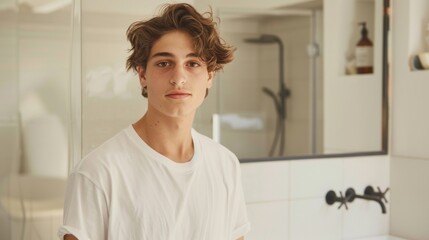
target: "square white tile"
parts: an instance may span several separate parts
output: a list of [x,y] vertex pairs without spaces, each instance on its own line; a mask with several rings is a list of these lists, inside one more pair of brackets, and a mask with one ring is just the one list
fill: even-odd
[[247,163],[241,164],[243,185],[245,199],[247,203],[270,201],[285,200],[289,199],[289,161],[273,161],[271,162],[267,162]]
[[387,213],[382,215],[381,207],[377,202],[360,199],[355,199],[354,201],[348,204],[349,210],[343,213],[343,239],[357,239],[365,237],[384,235],[389,235],[389,217],[390,215],[388,205],[386,205]]
[[391,179],[392,185],[391,200],[390,202],[391,206],[390,231],[393,235],[402,236],[406,236],[411,239],[429,239],[429,230],[428,226],[429,218],[429,205],[427,204],[429,201],[429,159],[420,159],[400,157],[392,157],[391,168],[392,166]]
[[337,205],[331,206],[327,205],[324,198],[315,198],[311,199],[294,200],[290,201],[290,220],[289,218],[290,225],[289,240],[341,240],[342,224],[342,215],[346,209],[342,208],[337,210]]
[[247,207],[249,219],[251,223],[251,229],[250,233],[246,236],[246,240],[261,240],[265,239],[274,240],[288,240],[288,212],[288,201],[278,201],[274,202],[258,203],[248,204]]
[[329,190],[333,190],[339,194],[339,191],[342,191],[343,171],[343,159],[316,159],[312,160],[296,160],[290,161],[290,199],[298,199],[314,197],[324,197]]

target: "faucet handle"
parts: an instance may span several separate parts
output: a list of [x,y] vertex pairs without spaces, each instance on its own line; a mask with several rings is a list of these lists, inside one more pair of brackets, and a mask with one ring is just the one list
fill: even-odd
[[342,192],[340,190],[340,197],[337,197],[336,193],[333,191],[331,190],[326,194],[325,199],[327,204],[330,205],[334,204],[335,202],[339,202],[341,203],[338,208],[339,209],[344,205],[347,211],[348,209],[347,203],[348,199],[348,196],[344,197]]
[[388,187],[384,192],[379,188],[381,187],[377,187],[377,192],[374,190],[372,186],[367,186],[365,189],[364,194],[372,196],[376,196],[382,198],[387,204],[388,202],[385,196],[386,194],[390,189]]
[[344,197],[343,194],[344,193],[340,191],[340,196],[342,200],[340,206],[339,205],[338,210],[344,203],[344,205],[348,211],[347,204],[347,202],[349,202],[353,201],[354,195],[349,195],[348,197],[346,192]]
[[347,210],[348,210],[347,201],[348,203],[349,197],[345,196],[347,197],[344,197],[342,191],[340,191],[340,201],[341,203],[338,208],[339,209],[344,205],[346,209]]
[[381,195],[382,199],[384,199],[384,200],[387,204],[388,202],[385,196],[386,194],[390,189],[391,188],[386,188],[386,189],[383,193],[380,188],[381,187],[377,187],[378,190]]

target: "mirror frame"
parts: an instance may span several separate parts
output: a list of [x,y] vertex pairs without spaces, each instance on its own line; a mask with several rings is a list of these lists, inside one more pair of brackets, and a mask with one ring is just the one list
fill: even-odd
[[338,158],[367,156],[386,155],[388,154],[389,124],[389,89],[390,85],[389,76],[389,45],[390,17],[390,0],[383,0],[383,11],[382,18],[383,16],[382,25],[382,63],[382,106],[381,139],[382,143],[381,144],[382,147],[380,151],[369,151],[345,153],[325,154],[308,155],[286,156],[273,157],[255,158],[239,158],[240,163],[249,163],[273,161],[296,160],[315,159]]

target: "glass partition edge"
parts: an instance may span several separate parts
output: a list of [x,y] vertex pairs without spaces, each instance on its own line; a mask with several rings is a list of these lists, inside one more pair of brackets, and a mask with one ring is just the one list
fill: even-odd
[[81,7],[81,0],[73,0],[72,27],[72,35],[71,49],[70,86],[70,118],[69,131],[70,135],[69,169],[69,173],[74,166],[81,158],[81,77],[82,73],[81,66],[82,61],[81,44]]

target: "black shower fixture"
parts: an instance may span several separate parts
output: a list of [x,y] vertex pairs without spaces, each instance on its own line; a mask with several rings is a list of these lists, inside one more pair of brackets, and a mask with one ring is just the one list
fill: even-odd
[[284,154],[285,136],[286,105],[286,98],[290,95],[290,91],[286,87],[284,81],[284,48],[282,40],[278,36],[269,34],[263,34],[256,38],[251,38],[243,40],[248,43],[261,44],[278,44],[279,48],[279,90],[277,95],[270,89],[266,87],[262,87],[262,91],[273,99],[275,107],[278,117],[277,119],[276,130],[269,156],[273,156],[278,140],[280,134],[279,150],[278,155],[281,156]]

